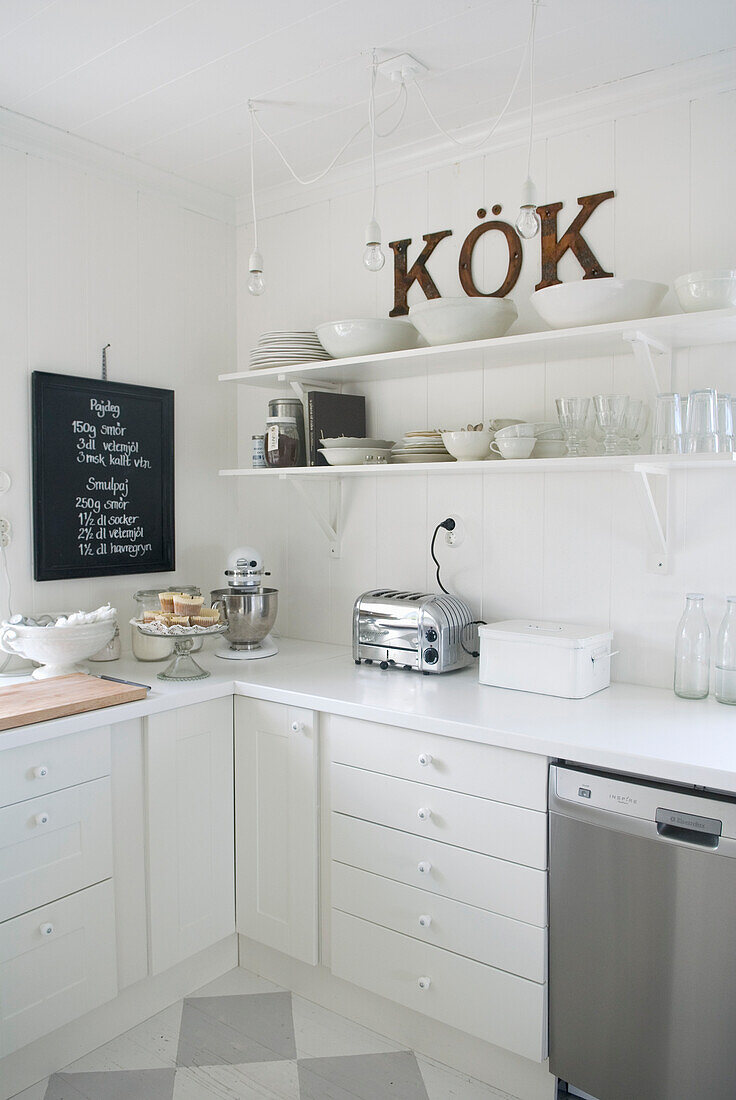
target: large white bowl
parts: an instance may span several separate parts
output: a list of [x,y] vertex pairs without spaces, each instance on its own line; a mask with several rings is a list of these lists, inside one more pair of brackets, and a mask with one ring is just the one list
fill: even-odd
[[41,664],[31,675],[36,679],[43,679],[85,671],[78,663],[94,655],[112,639],[116,626],[115,617],[95,622],[66,627],[11,625],[4,621],[0,628],[0,646],[5,652],[12,653]]
[[674,285],[680,306],[686,312],[693,312],[731,307],[736,306],[736,270],[723,269],[719,270],[692,272],[676,279]]
[[382,318],[369,318],[367,319],[348,319],[320,324],[316,328],[317,335],[326,351],[334,358],[341,358],[394,352],[417,347],[419,342],[418,333],[412,325],[403,320]]
[[391,447],[383,448],[365,446],[363,447],[339,447],[321,448],[320,452],[325,458],[329,465],[336,466],[365,464],[369,461],[377,462],[379,460],[389,462],[392,453]]
[[427,300],[410,306],[408,318],[430,345],[451,344],[499,337],[504,335],[518,316],[515,304],[509,299],[489,297],[449,297]]
[[490,458],[490,444],[494,434],[489,430],[471,431],[461,430],[441,431],[442,441],[447,451],[458,461],[475,461]]
[[556,329],[633,320],[652,316],[660,305],[668,289],[667,285],[643,280],[615,278],[611,277],[556,284],[534,292],[531,296],[531,302],[537,312],[548,325]]

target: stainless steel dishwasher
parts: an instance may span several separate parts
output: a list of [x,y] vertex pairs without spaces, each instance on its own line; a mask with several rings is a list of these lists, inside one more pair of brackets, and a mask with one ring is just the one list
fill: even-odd
[[550,770],[550,1070],[561,1079],[601,1100],[734,1100],[736,1096],[736,798],[561,765]]

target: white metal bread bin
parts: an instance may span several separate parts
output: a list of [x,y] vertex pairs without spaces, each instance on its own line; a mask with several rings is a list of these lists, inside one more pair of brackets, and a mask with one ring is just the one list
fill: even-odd
[[479,681],[487,685],[573,699],[584,698],[609,686],[612,632],[575,624],[525,620],[510,620],[479,627],[480,645]]

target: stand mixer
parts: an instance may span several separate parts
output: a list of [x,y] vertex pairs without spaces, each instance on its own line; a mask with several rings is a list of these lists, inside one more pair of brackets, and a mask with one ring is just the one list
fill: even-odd
[[228,579],[228,587],[211,591],[212,606],[218,608],[222,619],[227,625],[222,644],[215,651],[216,655],[224,659],[246,660],[259,659],[275,655],[279,649],[270,635],[278,611],[278,589],[262,587],[262,578],[271,574],[264,570],[262,556],[255,548],[246,546],[235,549],[229,556],[225,575]]

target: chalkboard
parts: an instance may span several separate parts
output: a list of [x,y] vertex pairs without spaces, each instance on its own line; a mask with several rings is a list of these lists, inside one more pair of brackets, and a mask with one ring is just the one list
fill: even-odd
[[34,524],[34,579],[47,580],[170,571],[174,569],[174,391],[43,372],[32,373]]

